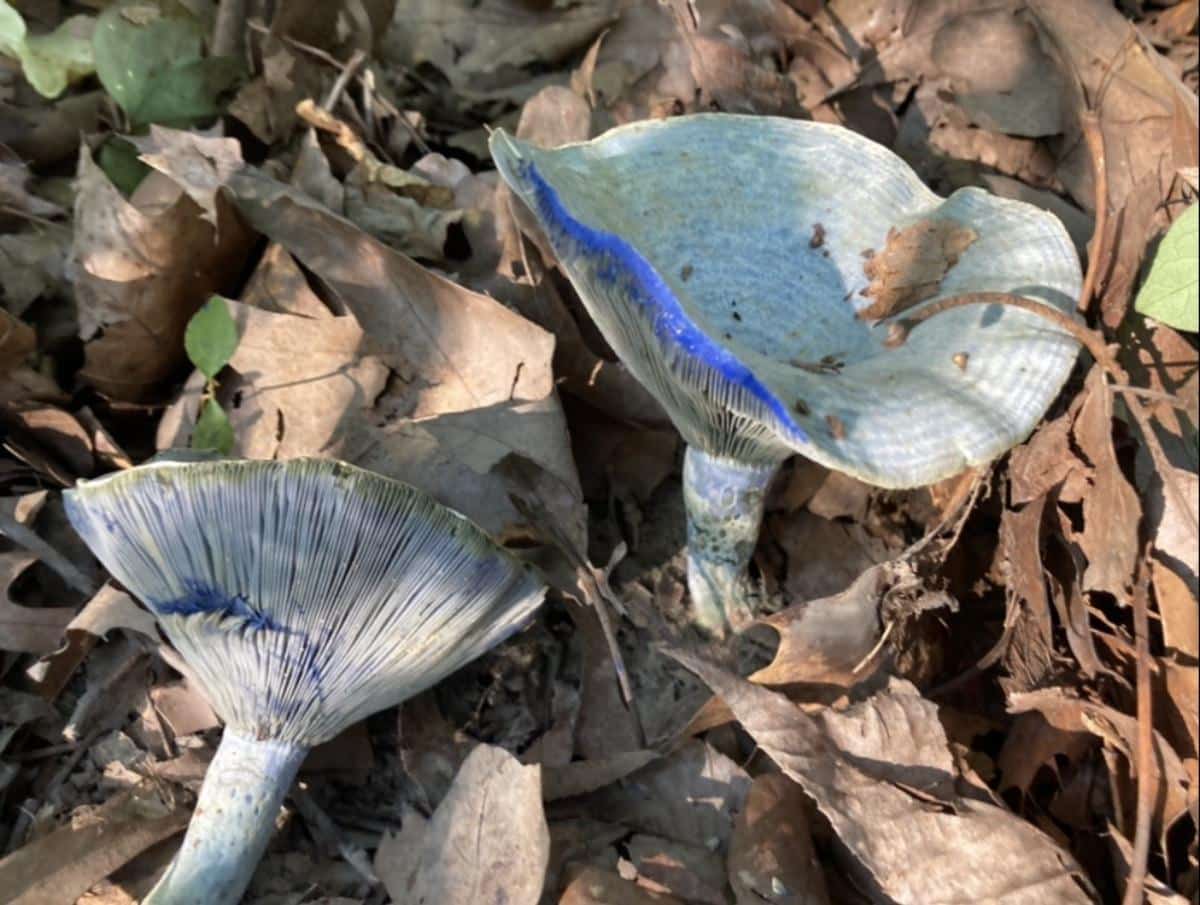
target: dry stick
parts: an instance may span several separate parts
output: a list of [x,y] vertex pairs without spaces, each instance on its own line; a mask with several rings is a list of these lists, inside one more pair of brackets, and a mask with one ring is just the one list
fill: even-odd
[[1096,210],[1094,228],[1087,269],[1077,308],[1081,312],[1086,311],[1094,297],[1099,275],[1099,263],[1108,258],[1108,196],[1106,156],[1103,134],[1096,112],[1088,110],[1081,115],[1080,125],[1091,155],[1095,192],[1095,204]]
[[[940,299],[891,324],[885,342],[886,347],[896,347],[904,343],[912,329],[934,316],[956,308],[979,304],[995,304],[1022,309],[1042,317],[1073,337],[1089,351],[1103,370],[1119,384],[1126,385],[1130,383],[1128,375],[1111,353],[1100,334],[1077,321],[1061,310],[1030,298],[997,292],[978,292]],[[1167,493],[1186,521],[1194,540],[1200,544],[1200,526],[1185,494],[1181,490],[1145,408],[1136,396],[1128,396],[1126,400],[1127,407],[1142,433],[1148,450],[1163,480]]]
[[[1143,575],[1138,578],[1134,592],[1134,617],[1136,656],[1137,707],[1136,765],[1137,781],[1137,804],[1134,842],[1129,875],[1122,905],[1140,905],[1144,900],[1144,888],[1151,842],[1152,820],[1158,783],[1158,771],[1154,752],[1153,723],[1153,706],[1150,670],[1147,578]],[[1147,561],[1151,551],[1147,545],[1143,561]]]
[[1191,409],[1191,405],[1175,395],[1170,393],[1126,384],[1113,384],[1109,387],[1113,392],[1131,395],[1152,401],[1165,403],[1174,408],[1187,411]]
[[242,59],[244,48],[243,37],[246,25],[247,7],[247,0],[220,0],[216,16],[211,46],[211,56],[231,56]]

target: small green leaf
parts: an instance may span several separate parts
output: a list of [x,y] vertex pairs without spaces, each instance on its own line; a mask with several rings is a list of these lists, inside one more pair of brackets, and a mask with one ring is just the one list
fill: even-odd
[[1200,232],[1200,207],[1194,203],[1172,224],[1159,246],[1148,275],[1137,296],[1134,310],[1177,329],[1193,332],[1200,330],[1200,297],[1197,292],[1200,281],[1200,250],[1197,245]]
[[206,29],[200,21],[186,15],[166,15],[153,3],[135,0],[108,7],[99,17],[93,37],[93,47],[97,74],[103,86],[127,113],[135,125],[158,123],[183,127],[221,113],[223,98],[244,76],[244,68],[238,60],[228,57],[204,58],[203,49]]
[[101,146],[97,155],[97,163],[112,182],[126,198],[130,197],[151,169],[140,160],[138,149],[128,141],[115,136],[110,136]]
[[226,455],[232,451],[234,442],[233,429],[223,408],[213,397],[205,400],[191,437],[191,448],[196,449],[210,449]]
[[237,347],[239,339],[237,329],[224,299],[214,295],[189,321],[185,334],[185,348],[190,361],[211,381],[229,361]]
[[48,34],[29,36],[22,16],[5,0],[0,0],[0,54],[20,59],[26,80],[44,97],[55,97],[63,92],[69,84],[91,74],[95,69],[92,50],[92,33],[96,21],[91,17],[82,15],[69,18]]

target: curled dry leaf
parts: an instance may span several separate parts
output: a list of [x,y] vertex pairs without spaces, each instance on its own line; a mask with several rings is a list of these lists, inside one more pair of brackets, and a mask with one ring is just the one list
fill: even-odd
[[858,316],[872,321],[893,316],[938,293],[942,279],[977,237],[973,229],[950,219],[919,221],[903,228],[889,230],[885,247],[866,258],[863,269],[871,283],[860,293],[873,301],[858,311]]
[[637,874],[638,885],[655,891],[669,893],[695,905],[726,905],[724,860],[721,854],[703,846],[688,844],[656,836],[636,834],[625,844]]
[[55,649],[60,645],[64,631],[75,615],[75,607],[31,607],[18,604],[11,599],[11,587],[20,575],[36,561],[36,557],[25,552],[1,552],[0,557],[0,649],[28,653],[46,653]]
[[80,375],[104,394],[126,401],[140,401],[150,397],[184,360],[183,334],[189,319],[210,295],[238,274],[253,243],[223,201],[218,201],[219,228],[204,218],[204,212],[176,183],[156,173],[146,177],[128,202],[82,147],[76,194],[74,251],[79,269],[76,284],[81,338],[85,341],[85,363]]
[[557,905],[684,905],[683,901],[673,896],[647,890],[615,873],[588,866],[573,873]]
[[809,826],[809,803],[800,786],[782,774],[772,773],[756,778],[750,789],[744,810],[738,816],[730,846],[728,861],[728,876],[738,905],[760,905],[765,902],[786,902],[792,905],[830,905],[824,875],[814,849]]
[[1085,389],[1086,395],[1075,424],[1074,435],[1080,449],[1095,469],[1094,487],[1083,499],[1084,530],[1076,539],[1089,561],[1082,578],[1083,589],[1104,591],[1113,595],[1121,602],[1127,602],[1139,552],[1138,529],[1142,512],[1138,495],[1123,474],[1113,446],[1112,431],[1112,394],[1108,389],[1102,369],[1097,365],[1089,375]]
[[595,793],[584,800],[589,814],[622,823],[640,831],[699,846],[726,846],[733,830],[733,816],[742,809],[751,784],[749,775],[732,760],[701,741],[690,741],[667,758],[654,762],[632,774],[626,780]]
[[692,655],[672,650],[669,654],[702,678],[724,701],[766,754],[813,798],[864,873],[862,879],[880,894],[899,902],[998,903],[1029,905],[1091,902],[1082,873],[1073,859],[1033,826],[1001,808],[956,794],[952,760],[934,705],[920,697],[909,683],[896,681],[888,691],[822,723],[810,718],[783,696],[732,675]]
[[190,809],[184,806],[182,796],[174,793],[159,780],[145,780],[135,787],[112,798],[97,808],[82,808],[62,827],[24,846],[0,861],[0,885],[12,905],[54,905],[75,900],[95,884],[148,848],[182,830],[190,819]]
[[536,905],[540,898],[549,855],[550,837],[542,807],[540,767],[524,766],[501,748],[481,744],[469,754],[445,798],[435,811],[424,834],[410,902],[420,905]]

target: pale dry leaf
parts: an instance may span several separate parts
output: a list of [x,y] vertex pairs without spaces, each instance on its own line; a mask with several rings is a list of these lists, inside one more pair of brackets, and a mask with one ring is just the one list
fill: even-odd
[[73,902],[93,885],[151,846],[179,832],[187,825],[190,815],[181,795],[173,794],[158,781],[146,780],[137,786],[110,799],[97,808],[82,808],[62,827],[20,848],[0,861],[0,889],[5,890],[10,905],[60,905],[64,902]]
[[637,884],[656,892],[668,893],[695,905],[726,905],[724,857],[706,847],[645,834],[636,834],[626,842],[629,857],[637,871]]
[[480,744],[467,758],[446,795],[431,818],[424,837],[410,901],[418,905],[536,905],[541,895],[549,855],[550,837],[542,807],[540,767],[523,765],[501,748]]
[[428,830],[429,820],[413,808],[405,806],[401,815],[401,830],[397,833],[384,833],[380,840],[373,863],[374,869],[393,901],[397,903],[411,902],[425,837]]
[[728,876],[738,905],[761,905],[765,903],[786,902],[790,905],[829,905],[830,901],[823,872],[815,852],[810,830],[808,800],[800,786],[781,773],[769,773],[756,778],[750,789],[744,809],[737,817],[728,858]]
[[204,211],[204,218],[215,228],[219,227],[216,195],[231,175],[243,166],[240,144],[236,139],[190,131],[183,131],[152,125],[148,136],[134,136],[129,139],[141,151],[140,159],[149,166],[168,176]]
[[39,196],[30,190],[34,175],[19,157],[0,144],[0,209],[0,216],[11,213],[25,213],[37,218],[51,218],[63,215],[65,211],[58,205]]
[[12,585],[37,559],[26,552],[0,552],[0,649],[28,653],[46,653],[56,649],[62,642],[64,631],[75,615],[75,607],[35,607],[23,606],[13,601],[11,595]]
[[844,591],[829,597],[799,602],[759,620],[760,624],[770,627],[778,633],[780,641],[772,662],[750,676],[751,681],[770,686],[776,686],[802,682],[850,685],[866,677],[868,672],[856,670],[875,648],[883,628],[879,610],[888,576],[885,565],[869,567]]
[[38,298],[66,294],[70,291],[65,269],[71,236],[67,230],[48,230],[35,229],[27,232],[0,235],[0,297],[11,314],[19,316]]
[[733,815],[741,811],[750,786],[749,775],[732,760],[701,741],[690,741],[668,757],[654,762],[632,774],[622,782],[599,791],[586,798],[588,813],[602,819],[618,821],[640,831],[696,845],[715,847],[727,844],[733,828]]
[[413,69],[423,63],[434,65],[459,89],[478,84],[494,84],[498,74],[534,63],[541,65],[556,63],[575,50],[587,46],[615,17],[618,5],[614,0],[594,0],[548,9],[534,9],[515,0],[483,0],[482,4],[461,0],[401,0],[395,6],[394,18],[379,47],[381,60]]
[[[1087,732],[1101,739],[1130,765],[1135,761],[1137,741],[1137,719],[1106,705],[1081,699],[1067,689],[1060,687],[1049,687],[1027,692],[1008,695],[1008,710],[1014,713],[1037,711],[1055,727],[1068,732]],[[1188,811],[1189,806],[1191,781],[1183,761],[1159,731],[1154,732],[1154,750],[1157,762],[1159,786],[1155,799],[1155,826],[1163,832]]]
[[573,872],[557,905],[684,905],[683,901],[675,897],[647,890],[615,873],[588,866]]
[[965,110],[974,124],[993,131],[1029,137],[1049,136],[1063,131],[1063,99],[1069,96],[1060,69],[1039,43],[1037,30],[1025,17],[1006,9],[984,9],[959,15],[942,25],[933,36],[930,52],[933,71],[950,79],[955,102]]
[[75,212],[76,297],[78,301],[80,336],[85,342],[85,363],[80,375],[104,394],[123,400],[139,401],[153,393],[184,359],[183,334],[190,316],[216,291],[237,277],[251,246],[250,237],[226,208],[218,229],[203,218],[203,210],[166,176],[154,172],[146,177],[128,202],[95,163],[85,145],[80,153]]
[[205,697],[193,684],[185,680],[157,686],[149,690],[149,696],[158,714],[177,738],[218,727],[222,723]]
[[897,682],[884,696],[889,703],[869,702],[857,720],[847,715],[821,725],[782,696],[732,675],[692,655],[670,650],[672,656],[698,675],[723,698],[746,730],[773,760],[814,799],[844,845],[865,870],[862,878],[880,894],[899,902],[1028,905],[1091,902],[1082,873],[1069,854],[1027,822],[994,805],[955,795],[952,761],[933,705]]
[[952,219],[920,220],[903,228],[889,230],[884,248],[872,251],[863,264],[864,273],[871,282],[860,293],[872,301],[856,313],[861,319],[877,320],[893,316],[938,293],[942,279],[955,265],[961,256],[977,237],[975,231]]
[[618,753],[604,759],[575,761],[555,766],[543,766],[543,797],[547,802],[582,795],[604,787],[622,779],[662,756],[655,750],[635,750]]
[[1089,562],[1081,580],[1084,589],[1104,591],[1113,595],[1122,603],[1127,603],[1139,552],[1138,531],[1142,510],[1137,494],[1123,474],[1114,449],[1112,435],[1112,395],[1107,387],[1103,370],[1098,365],[1091,370],[1084,391],[1086,396],[1074,425],[1074,435],[1079,448],[1095,468],[1094,487],[1083,498],[1084,530],[1076,539]]
[[1023,794],[1028,794],[1038,772],[1044,767],[1058,773],[1056,758],[1060,754],[1073,763],[1095,744],[1091,736],[1085,732],[1065,730],[1055,726],[1037,712],[1027,712],[1019,715],[1006,735],[1004,744],[995,762],[1001,776],[1000,791],[1015,787]]
[[33,329],[5,309],[0,308],[0,375],[16,370],[24,364],[27,358],[35,349],[37,340]]
[[[271,312],[228,301],[240,340],[227,366],[234,372],[221,381],[221,395],[234,432],[236,453],[244,457],[266,459],[311,456],[349,458],[345,450],[354,445],[390,375],[386,366],[376,357],[365,353],[366,335],[352,316],[319,319]],[[187,394],[163,417],[158,438],[159,449],[184,446],[195,421],[197,395]],[[191,385],[198,389],[202,381],[194,379]]]

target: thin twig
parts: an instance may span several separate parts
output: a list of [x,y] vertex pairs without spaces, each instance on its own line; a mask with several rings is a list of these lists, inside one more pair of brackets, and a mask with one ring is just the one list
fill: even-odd
[[1095,218],[1093,234],[1089,252],[1088,265],[1082,289],[1078,301],[1078,311],[1087,311],[1094,297],[1099,277],[1100,262],[1108,259],[1108,212],[1109,204],[1107,178],[1107,165],[1103,132],[1097,114],[1090,110],[1081,114],[1080,123],[1091,157],[1095,192]]
[[1191,408],[1190,404],[1173,394],[1166,392],[1124,384],[1113,383],[1110,388],[1113,392],[1131,395],[1152,401],[1165,403],[1175,408],[1186,411]]
[[366,54],[361,50],[355,50],[349,60],[341,66],[341,71],[322,103],[322,108],[327,111],[331,111],[349,83],[351,79],[355,77],[367,58]]
[[[1144,900],[1144,888],[1152,836],[1152,821],[1158,785],[1158,773],[1154,749],[1153,720],[1153,706],[1150,669],[1147,577],[1143,574],[1136,582],[1133,600],[1136,656],[1137,712],[1136,762],[1137,800],[1135,831],[1129,876],[1121,905],[1140,905]],[[1143,562],[1149,561],[1150,550],[1146,549]]]
[[[1061,310],[1045,303],[1021,296],[995,292],[978,292],[940,299],[892,323],[885,341],[886,347],[893,348],[902,345],[916,326],[944,312],[969,305],[994,304],[1018,308],[1041,316],[1072,336],[1089,351],[1108,376],[1121,386],[1130,384],[1128,374],[1110,351],[1101,334],[1080,323]],[[1130,395],[1125,400],[1128,409],[1143,436],[1148,451],[1163,480],[1166,492],[1185,519],[1194,541],[1200,544],[1200,526],[1185,494],[1179,486],[1175,473],[1165,454],[1146,408],[1136,396]]]
[[244,53],[244,40],[247,12],[247,0],[220,0],[216,15],[211,46],[211,56],[231,56],[240,60]]

